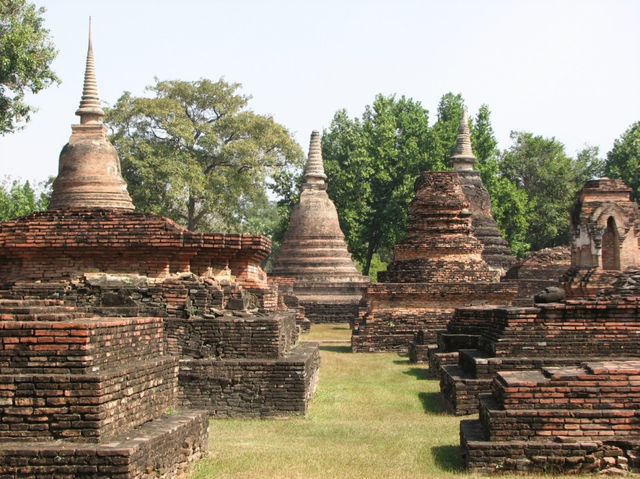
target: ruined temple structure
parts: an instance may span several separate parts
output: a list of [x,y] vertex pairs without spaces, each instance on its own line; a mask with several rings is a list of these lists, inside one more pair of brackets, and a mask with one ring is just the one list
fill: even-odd
[[607,291],[625,269],[640,267],[640,215],[637,203],[630,198],[631,189],[620,180],[603,178],[589,181],[580,192],[571,212],[572,260],[572,270],[568,273],[565,290],[568,298],[592,297],[602,291]]
[[[531,308],[487,308],[482,311],[484,325],[480,333],[478,348],[460,351],[458,364],[441,367],[441,391],[453,411],[463,415],[479,410],[481,419],[461,423],[461,446],[466,467],[473,471],[530,472],[534,471],[583,472],[610,469],[620,474],[629,466],[638,467],[640,451],[640,430],[638,401],[640,344],[640,298],[637,232],[637,207],[628,202],[628,189],[621,182],[604,178],[588,182],[580,193],[571,215],[572,227],[572,270],[565,287],[570,298],[560,302],[539,304]],[[456,314],[478,317],[478,312],[461,309]]]
[[178,477],[185,473],[191,463],[206,454],[209,416],[265,417],[304,414],[315,387],[320,362],[316,343],[297,345],[296,313],[279,309],[278,287],[270,286],[260,264],[270,251],[270,241],[262,236],[197,233],[187,231],[170,220],[154,214],[135,212],[122,178],[116,152],[106,139],[97,92],[90,42],[79,124],[73,126],[71,139],[61,152],[60,167],[49,210],[0,223],[0,476],[5,477]]
[[499,271],[492,269],[482,257],[483,246],[473,233],[472,218],[469,199],[465,196],[459,171],[423,172],[415,183],[415,196],[410,205],[406,237],[393,247],[394,259],[386,272],[379,273],[379,282],[368,286],[363,297],[367,304],[367,309],[354,328],[352,336],[352,348],[354,352],[406,351],[417,332],[426,344],[435,342],[436,331],[443,329],[458,307],[482,304],[509,305],[517,286],[499,283]]
[[513,300],[513,306],[533,306],[535,296],[549,288],[563,288],[561,280],[571,267],[571,250],[569,246],[559,246],[551,248],[547,248],[527,254],[523,258],[512,265],[503,277],[501,281],[515,281],[518,286],[518,292]]
[[456,150],[450,160],[454,169],[458,174],[462,189],[469,202],[468,208],[471,213],[472,224],[474,236],[483,244],[482,257],[490,268],[498,272],[501,277],[516,261],[508,247],[508,243],[503,237],[493,216],[489,194],[483,183],[479,172],[472,167],[478,161],[472,150],[467,112],[465,108],[462,116],[457,139]]
[[358,314],[358,307],[362,294],[362,288],[369,282],[368,278],[359,273],[348,251],[339,223],[337,210],[327,194],[327,184],[321,151],[320,132],[312,131],[306,173],[299,202],[292,210],[289,228],[271,275],[276,283],[285,278],[294,278],[293,292],[298,299],[300,306],[304,307],[305,315],[312,323],[338,323],[353,322]]

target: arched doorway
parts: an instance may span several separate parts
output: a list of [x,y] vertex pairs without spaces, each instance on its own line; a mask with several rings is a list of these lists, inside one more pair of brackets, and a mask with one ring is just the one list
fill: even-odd
[[615,220],[612,216],[608,218],[606,227],[602,237],[602,266],[604,270],[621,270],[620,259],[620,240]]

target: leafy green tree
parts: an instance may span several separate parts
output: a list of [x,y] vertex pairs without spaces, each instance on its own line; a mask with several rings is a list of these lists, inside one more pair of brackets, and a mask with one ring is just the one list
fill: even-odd
[[25,103],[25,96],[27,92],[35,94],[54,83],[61,82],[49,66],[58,54],[50,39],[49,31],[43,27],[43,18],[44,8],[37,8],[23,0],[3,0],[0,4],[0,136],[21,129],[20,123],[29,122],[30,114],[37,109]]
[[297,176],[304,157],[302,150],[284,127],[278,124],[269,116],[259,115],[248,109],[249,97],[238,93],[241,84],[203,79],[194,82],[178,81],[160,81],[156,79],[156,84],[146,88],[153,96],[136,98],[126,92],[106,114],[106,121],[113,130],[112,140],[121,158],[123,175],[128,183],[129,191],[137,208],[162,214],[175,220],[191,230],[243,231],[243,225],[247,225],[247,212],[253,211],[251,205],[264,207],[267,191],[293,195]]
[[50,192],[49,190],[51,182],[40,184],[35,190],[31,185],[29,181],[22,183],[17,180],[12,181],[7,178],[0,185],[0,221],[4,221],[29,214],[36,211],[40,211],[45,210],[49,202]]
[[428,111],[418,102],[403,97],[377,95],[372,105],[366,106],[362,119],[348,117],[347,111],[337,111],[329,129],[325,131],[322,141],[323,154],[329,185],[328,193],[336,205],[349,248],[355,258],[362,266],[363,274],[368,275],[374,254],[388,252],[404,233],[409,203],[413,195],[414,181],[421,171],[445,167],[443,162],[430,156],[431,137],[428,122]]
[[498,143],[491,123],[489,106],[482,103],[471,125],[471,136],[473,151],[478,160],[477,166],[479,170],[490,159],[495,158],[499,155],[500,151],[498,147]]
[[497,223],[512,252],[519,257],[523,256],[530,248],[527,236],[529,226],[530,206],[528,196],[523,189],[519,189],[516,183],[502,174],[498,160],[500,153],[491,122],[489,106],[483,103],[471,124],[471,133],[473,150],[479,162],[474,167],[480,172],[483,182],[489,193],[492,203],[493,216]]
[[443,165],[444,169],[450,169],[451,167],[449,160],[455,151],[460,121],[465,107],[464,100],[461,94],[454,94],[450,92],[441,97],[437,111],[437,120],[433,126],[431,133],[432,138],[430,144],[429,154],[437,164]]
[[[528,210],[527,214],[528,226],[526,241],[534,251],[542,248],[568,244],[569,238],[569,219],[568,212],[577,192],[583,185],[585,181],[600,174],[602,170],[602,163],[598,156],[597,148],[586,146],[574,159],[565,154],[564,145],[555,138],[545,138],[525,132],[511,132],[513,145],[502,153],[499,162],[499,169],[502,175],[516,184],[528,197]],[[497,200],[498,208],[503,206]]]
[[640,201],[640,122],[635,122],[622,134],[620,138],[615,140],[612,150],[607,153],[605,172],[608,177],[621,179],[634,190],[632,196],[636,201]]

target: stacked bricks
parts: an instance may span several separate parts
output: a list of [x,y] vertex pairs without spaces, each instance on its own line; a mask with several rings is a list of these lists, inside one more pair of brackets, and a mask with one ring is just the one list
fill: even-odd
[[458,170],[461,185],[464,193],[469,202],[469,209],[472,214],[472,224],[475,236],[483,244],[482,257],[490,268],[498,272],[501,277],[517,261],[509,249],[507,241],[503,237],[493,216],[489,194],[481,179],[480,172],[473,170]]
[[480,394],[480,419],[461,421],[461,441],[465,466],[472,472],[535,472],[552,471],[556,473],[593,471],[615,467],[623,470],[637,458],[636,452],[640,441],[640,360],[627,361],[590,361],[574,367],[549,367],[539,371],[523,371],[501,372],[492,380],[491,394]]
[[369,285],[364,291],[363,300],[367,306],[353,330],[352,349],[356,352],[407,351],[417,332],[421,332],[424,345],[436,342],[436,332],[443,329],[458,307],[486,304],[509,304],[517,289],[515,285],[498,283],[499,272],[489,267],[482,257],[483,245],[474,237],[469,201],[464,194],[458,172],[423,172],[416,183],[415,196],[411,203],[406,237],[394,246],[394,260],[386,271],[379,274],[379,283]]
[[443,364],[439,371],[441,391],[450,410],[460,415],[473,413],[476,409],[476,394],[488,392],[492,378],[499,371],[518,370],[559,365],[576,365],[588,358],[635,358],[640,356],[638,337],[640,330],[639,304],[637,299],[597,301],[576,300],[559,303],[540,304],[533,308],[518,308],[512,307],[463,309],[457,313],[462,317],[478,314],[480,322],[484,323],[483,330],[479,336],[477,349],[459,350],[458,365]]
[[180,363],[180,379],[179,402],[182,406],[208,410],[212,416],[219,418],[235,417],[252,418],[267,418],[306,414],[317,385],[320,360],[318,343],[302,343],[287,354],[266,362],[262,359],[241,358],[223,360],[209,359],[195,360],[183,359]]
[[63,440],[83,442],[95,442],[107,440],[123,429],[138,426],[159,416],[174,403],[176,390],[177,359],[162,355],[162,321],[158,318],[90,318],[71,321],[0,321],[0,383],[2,387],[2,418],[0,422],[0,440]]
[[[53,300],[5,300],[0,306],[0,442],[0,472],[7,477],[18,477],[22,474],[49,475],[64,472],[74,477],[104,476],[115,477],[137,477],[134,472],[163,467],[170,475],[186,468],[188,464],[206,453],[207,433],[206,414],[202,412],[178,413],[169,421],[162,415],[177,402],[178,358],[164,355],[162,318],[148,317],[124,318],[89,317]],[[191,444],[188,448],[176,449],[173,444]],[[135,436],[137,440],[128,442],[124,435]]]
[[259,266],[270,250],[270,240],[260,235],[230,235],[190,232],[166,218],[154,214],[112,210],[93,209],[89,210],[50,211],[36,213],[0,224],[0,285],[20,281],[58,281],[76,277],[79,271],[86,272],[136,273],[150,277],[166,277],[173,273],[189,271],[205,276],[228,266],[239,281],[247,285],[266,287],[266,275]]

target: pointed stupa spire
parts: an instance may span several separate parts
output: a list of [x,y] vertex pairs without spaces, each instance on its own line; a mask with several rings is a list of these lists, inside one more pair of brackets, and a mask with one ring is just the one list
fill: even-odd
[[93,54],[90,21],[89,28],[89,42],[82,99],[76,114],[81,118],[80,124],[72,125],[72,135],[60,154],[58,175],[52,186],[53,190],[48,210],[99,208],[133,210],[134,206],[127,190],[127,186],[121,174],[120,162],[115,148],[107,139],[108,128],[100,122],[104,115],[98,96]]
[[320,132],[317,130],[313,130],[311,135],[308,159],[305,174],[306,183],[325,183],[327,177],[324,171],[323,161],[321,149]]
[[92,45],[92,40],[91,17],[89,20],[89,33],[88,48],[82,97],[79,108],[76,113],[81,119],[80,124],[95,123],[99,123],[104,114],[98,95],[97,83],[95,71],[95,66]]
[[473,153],[471,143],[470,133],[467,113],[467,109],[464,109],[458,133],[455,153],[451,158],[454,170],[473,170],[473,164],[477,163],[477,159]]

